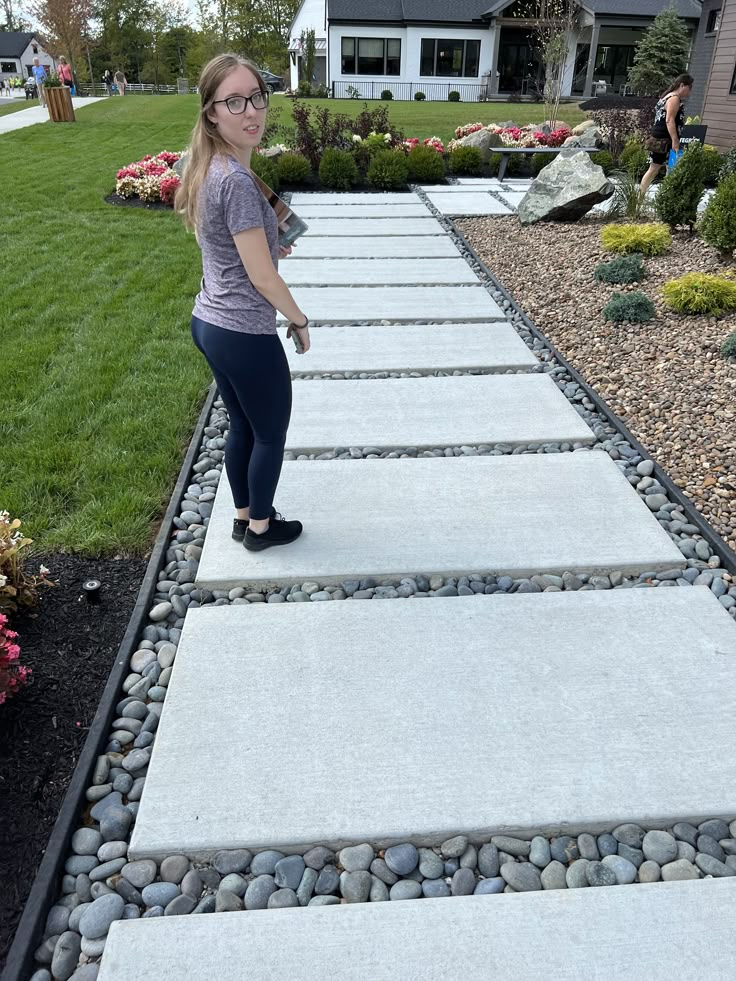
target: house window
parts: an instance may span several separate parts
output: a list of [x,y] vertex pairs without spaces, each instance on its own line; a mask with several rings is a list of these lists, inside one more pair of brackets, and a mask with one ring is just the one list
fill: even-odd
[[10,62],[0,62],[0,72],[7,73],[17,73],[17,67],[16,62],[12,61]]
[[629,69],[633,64],[636,47],[632,45],[602,45],[597,48],[594,76],[595,80],[604,80],[617,91],[626,81]]
[[721,9],[716,10],[711,10],[709,13],[706,29],[706,33],[713,33],[719,30],[721,19]]
[[421,40],[420,75],[428,77],[434,76],[445,77],[477,77],[479,73],[480,40],[460,40],[426,39]]
[[38,53],[38,47],[36,44],[32,44],[32,50],[34,55],[37,55]]
[[351,37],[343,37],[341,43],[341,74],[378,75],[399,75],[401,58],[401,40],[366,37],[355,38]]

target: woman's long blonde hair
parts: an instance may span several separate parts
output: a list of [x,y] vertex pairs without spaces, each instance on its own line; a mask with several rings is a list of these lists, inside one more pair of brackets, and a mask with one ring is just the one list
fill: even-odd
[[217,127],[208,117],[217,90],[224,79],[237,67],[246,67],[252,72],[262,92],[267,93],[267,87],[254,64],[241,56],[225,53],[212,58],[203,69],[199,80],[200,112],[192,133],[182,182],[175,196],[174,206],[176,211],[181,214],[188,230],[196,232],[199,212],[199,194],[213,157],[217,154],[228,155],[232,150],[221,137]]

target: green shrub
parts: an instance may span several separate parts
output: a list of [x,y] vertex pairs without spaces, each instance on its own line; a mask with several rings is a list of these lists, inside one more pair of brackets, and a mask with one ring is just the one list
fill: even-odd
[[591,162],[601,167],[606,175],[612,171],[614,166],[614,159],[611,153],[606,150],[601,150],[594,153],[590,154],[590,158]]
[[733,147],[722,159],[722,165],[719,179],[722,181],[729,176],[736,173],[736,147]]
[[707,244],[718,250],[722,257],[727,260],[731,259],[736,249],[736,171],[720,181],[702,216],[698,229],[701,236]]
[[453,102],[461,102],[461,97],[459,92],[453,90],[448,93],[448,101]]
[[465,174],[476,175],[480,173],[482,164],[482,155],[480,149],[476,147],[466,146],[458,146],[450,154],[449,160],[450,170],[456,174]]
[[638,292],[625,293],[627,294],[616,293],[602,311],[603,316],[605,320],[617,323],[623,322],[642,323],[649,321],[655,316],[655,309],[650,299],[642,293]]
[[667,282],[663,287],[663,294],[666,304],[673,309],[682,313],[699,313],[717,316],[736,308],[736,281],[710,274],[693,272]]
[[654,207],[660,219],[671,227],[684,226],[694,227],[697,219],[697,207],[704,190],[705,164],[703,147],[699,144],[691,144],[674,167],[670,170],[662,182],[654,200]]
[[300,98],[307,98],[311,97],[312,93],[312,87],[311,83],[307,80],[303,80],[298,83],[297,90],[297,96]]
[[323,84],[321,84],[312,90],[312,96],[314,98],[325,99],[329,97],[329,90],[327,86]]
[[727,337],[721,348],[721,354],[727,358],[736,358],[736,330]]
[[417,101],[423,101],[427,98],[426,97],[425,93],[419,91],[414,94],[414,100]]
[[251,160],[251,170],[265,183],[274,191],[278,191],[280,183],[277,165],[273,160],[258,153],[253,153]]
[[649,256],[660,255],[667,251],[671,243],[671,235],[666,226],[654,223],[647,224],[610,224],[603,227],[601,234],[602,245],[605,250],[622,254],[639,253]]
[[609,262],[599,264],[594,271],[594,277],[596,281],[618,284],[629,284],[642,280],[645,274],[641,255],[637,253],[621,256]]
[[406,157],[402,151],[382,150],[375,155],[367,173],[367,179],[372,186],[386,190],[394,190],[406,184],[409,173],[409,165]]
[[384,89],[381,94],[381,99],[385,101],[393,101],[393,92],[388,89]]
[[619,157],[619,163],[621,168],[629,173],[634,175],[640,181],[649,166],[649,156],[646,148],[642,142],[637,139],[633,139],[627,141],[625,146]]
[[343,190],[349,189],[358,179],[358,171],[352,155],[347,151],[329,148],[323,154],[319,167],[319,175],[321,183],[327,187]]
[[430,147],[422,145],[418,145],[411,150],[407,157],[409,177],[415,182],[429,182],[441,180],[445,175],[445,169],[442,155]]
[[277,163],[277,169],[279,178],[282,183],[297,184],[302,184],[307,182],[312,172],[311,166],[309,160],[303,155],[297,152],[288,152],[281,155]]
[[[549,164],[556,158],[557,154],[541,153],[536,153],[531,156],[531,165],[533,173],[536,176]],[[512,155],[512,159],[517,155]]]
[[717,148],[706,143],[703,148],[704,176],[705,185],[714,186],[718,183],[721,170],[724,160]]

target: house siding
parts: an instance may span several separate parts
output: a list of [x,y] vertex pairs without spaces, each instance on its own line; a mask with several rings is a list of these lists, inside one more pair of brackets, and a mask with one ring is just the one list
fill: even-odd
[[721,10],[724,0],[704,0],[701,17],[688,70],[694,78],[693,92],[687,102],[686,110],[689,115],[702,115],[709,75],[718,33],[705,33],[711,12]]
[[736,93],[731,94],[730,89],[736,67],[736,0],[724,0],[722,10],[721,23],[717,38],[702,114],[704,124],[708,125],[707,142],[725,151],[736,145]]

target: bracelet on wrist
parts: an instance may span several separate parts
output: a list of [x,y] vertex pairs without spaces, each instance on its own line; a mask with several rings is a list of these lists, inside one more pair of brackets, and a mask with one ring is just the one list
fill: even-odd
[[298,325],[292,322],[294,327],[298,329],[304,329],[308,327],[309,325],[309,320],[310,319],[305,316],[305,324],[301,325]]

